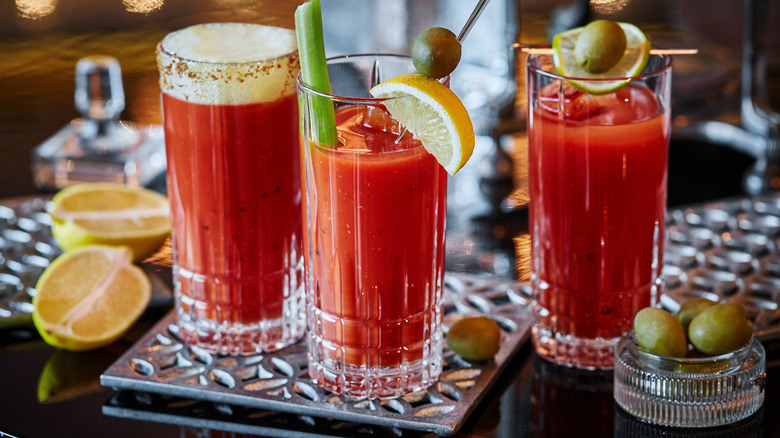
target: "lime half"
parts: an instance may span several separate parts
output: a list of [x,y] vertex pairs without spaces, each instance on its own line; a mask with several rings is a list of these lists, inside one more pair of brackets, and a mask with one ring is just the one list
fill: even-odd
[[593,94],[604,94],[616,91],[630,82],[630,78],[639,75],[647,63],[650,51],[650,42],[646,35],[637,27],[629,23],[618,22],[626,37],[626,49],[621,59],[610,69],[601,73],[592,73],[584,69],[577,61],[575,55],[575,48],[578,37],[584,30],[584,26],[554,35],[553,44],[553,58],[556,69],[559,74],[566,77],[571,84],[584,91]]

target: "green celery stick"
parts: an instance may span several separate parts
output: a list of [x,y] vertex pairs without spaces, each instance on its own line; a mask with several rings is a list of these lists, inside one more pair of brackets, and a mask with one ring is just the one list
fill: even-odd
[[[325,54],[320,0],[309,0],[298,7],[295,12],[295,21],[297,41],[300,59],[302,81],[314,90],[325,93],[330,93],[330,87]],[[328,99],[322,96],[310,95],[309,107],[310,117],[313,125],[312,134],[316,142],[325,146],[335,146],[338,142],[333,103]]]

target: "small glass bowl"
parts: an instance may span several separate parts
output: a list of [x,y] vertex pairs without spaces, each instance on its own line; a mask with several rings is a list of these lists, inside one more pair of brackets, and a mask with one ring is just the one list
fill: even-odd
[[634,339],[633,332],[621,337],[616,349],[614,373],[614,399],[624,410],[642,420],[659,425],[678,427],[710,427],[730,424],[749,417],[761,407],[765,396],[765,351],[760,342],[753,338],[749,344],[739,350],[719,356],[694,358],[677,358],[653,354],[638,345]]

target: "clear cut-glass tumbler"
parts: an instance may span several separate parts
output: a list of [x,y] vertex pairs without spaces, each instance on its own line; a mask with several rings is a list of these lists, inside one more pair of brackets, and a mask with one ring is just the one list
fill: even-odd
[[[308,223],[305,245],[309,362],[309,374],[316,383],[333,392],[359,398],[392,398],[426,388],[436,381],[442,370],[441,300],[443,288],[447,175],[443,168],[409,132],[396,142],[403,128],[385,109],[382,99],[371,98],[368,91],[375,83],[403,74],[416,72],[410,58],[390,55],[359,55],[329,59],[328,64],[332,94],[318,93],[298,80],[302,130],[303,177],[305,186],[304,215]],[[335,123],[338,128],[338,142],[326,145],[318,136],[318,120],[323,101],[335,110]]]
[[[542,356],[559,364],[590,369],[609,369],[613,367],[615,345],[622,334],[631,329],[634,316],[642,308],[655,304],[661,292],[661,276],[665,221],[668,153],[670,130],[671,59],[652,54],[641,76],[620,79],[584,79],[566,78],[555,73],[551,55],[530,55],[527,61],[527,74],[530,202],[529,217],[532,246],[532,281],[535,305],[532,338],[536,351]],[[626,85],[615,91],[595,95],[584,91],[619,84]]]
[[303,266],[298,114],[295,80],[300,67],[293,30],[244,23],[218,23],[192,26],[167,35],[157,47],[168,167],[168,194],[171,201],[174,287],[179,335],[185,342],[222,354],[245,354],[277,350],[302,339],[305,327],[303,307]]

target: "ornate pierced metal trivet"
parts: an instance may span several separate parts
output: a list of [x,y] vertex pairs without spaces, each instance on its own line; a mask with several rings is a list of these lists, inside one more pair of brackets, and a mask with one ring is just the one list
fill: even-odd
[[755,336],[762,341],[780,339],[780,194],[753,198],[736,198],[713,203],[670,210],[667,216],[667,236],[664,257],[664,272],[665,292],[662,298],[662,305],[675,312],[681,303],[692,297],[705,297],[713,300],[738,302],[747,308],[754,322]]
[[[30,323],[33,310],[32,299],[35,294],[35,286],[42,272],[62,252],[51,234],[52,219],[46,212],[50,201],[48,196],[29,196],[0,200],[0,327],[12,326]],[[172,299],[171,292],[157,276],[147,270],[152,284],[152,296],[151,307],[170,303]]]
[[[314,385],[308,375],[305,344],[301,342],[280,352],[243,357],[213,355],[198,348],[185,345],[178,337],[173,312],[167,316],[110,367],[101,377],[101,384],[119,390],[136,391],[210,402],[214,410],[233,410],[258,409],[290,414],[316,423],[315,418],[333,419],[340,427],[349,422],[375,426],[387,430],[415,430],[450,435],[458,429],[495,381],[503,368],[528,337],[530,324],[530,289],[514,282],[471,276],[448,274],[445,278],[444,320],[445,326],[466,314],[488,314],[497,321],[503,332],[502,346],[494,361],[483,363],[470,363],[449,351],[445,351],[443,372],[438,383],[427,390],[397,399],[381,401],[355,400],[335,395]],[[110,403],[103,409],[106,413],[128,416],[135,411],[118,408]],[[182,400],[170,399],[156,405],[180,411]],[[338,436],[338,429],[319,428],[319,434]],[[140,397],[155,397],[149,393]]]
[[35,285],[43,270],[62,252],[50,234],[51,218],[45,211],[48,200],[40,197],[11,198],[0,202],[0,327],[30,322],[33,310],[32,299],[35,294]]

